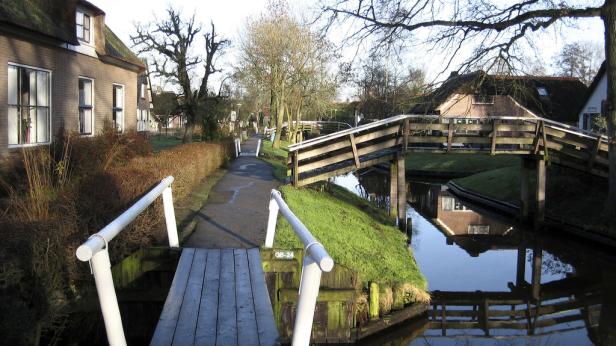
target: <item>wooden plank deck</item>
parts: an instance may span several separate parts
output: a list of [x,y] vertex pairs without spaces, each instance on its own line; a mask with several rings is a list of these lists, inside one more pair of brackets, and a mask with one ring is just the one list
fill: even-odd
[[182,252],[173,282],[150,345],[279,345],[279,337],[274,320],[273,312],[265,282],[258,248],[248,249],[203,249],[185,248]]

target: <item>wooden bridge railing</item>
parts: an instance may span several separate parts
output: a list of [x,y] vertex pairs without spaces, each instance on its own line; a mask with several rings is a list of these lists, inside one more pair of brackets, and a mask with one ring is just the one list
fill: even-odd
[[557,164],[588,172],[605,178],[608,173],[608,145],[606,137],[564,124],[541,118],[509,117],[443,117],[427,115],[400,115],[394,117],[301,142],[289,147],[289,158],[288,165],[292,172],[292,180],[296,186],[305,185],[354,170],[393,160],[397,152],[469,153],[528,155],[542,156]]

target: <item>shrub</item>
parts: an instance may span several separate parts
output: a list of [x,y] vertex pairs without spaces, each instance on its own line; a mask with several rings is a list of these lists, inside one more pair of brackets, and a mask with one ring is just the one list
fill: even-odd
[[[174,175],[173,191],[175,200],[187,197],[195,186],[226,162],[227,143],[196,143],[179,146],[154,154],[146,138],[134,132],[121,135],[107,129],[100,135],[88,138],[65,134],[59,136],[52,146],[24,149],[3,175],[0,182],[7,194],[0,201],[3,212],[0,216],[0,235],[4,240],[0,246],[0,298],[3,307],[0,316],[0,334],[17,343],[36,343],[42,334],[54,329],[65,316],[64,312],[74,298],[92,290],[93,283],[88,266],[77,262],[74,251],[90,235],[100,230],[167,175]],[[166,240],[166,234],[156,234],[163,217],[162,202],[158,201],[133,222],[111,245],[112,262],[142,247]]]

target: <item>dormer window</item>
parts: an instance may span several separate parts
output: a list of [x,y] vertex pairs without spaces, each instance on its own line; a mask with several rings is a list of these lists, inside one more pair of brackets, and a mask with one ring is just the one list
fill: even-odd
[[91,20],[90,16],[81,12],[77,11],[76,16],[76,22],[77,38],[81,41],[85,43],[91,43]]
[[548,92],[546,88],[542,86],[538,86],[540,87],[537,87],[537,91],[539,95],[540,96],[545,97],[549,96]]
[[474,94],[473,97],[473,104],[484,104],[489,105],[494,104],[494,95],[478,94]]

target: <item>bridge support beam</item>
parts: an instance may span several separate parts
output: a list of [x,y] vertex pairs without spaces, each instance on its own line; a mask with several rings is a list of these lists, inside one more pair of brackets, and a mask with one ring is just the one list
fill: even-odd
[[398,199],[398,185],[397,181],[398,176],[397,171],[397,164],[393,160],[390,164],[390,191],[389,195],[390,199],[389,208],[389,215],[393,217],[397,218],[398,214],[398,207],[397,203]]
[[[537,226],[545,220],[545,202],[546,180],[546,169],[545,160],[532,158],[523,158],[521,163],[520,180],[520,218],[522,222]],[[535,175],[534,184],[531,184],[531,178],[533,174]]]
[[398,225],[399,229],[405,232],[407,231],[406,204],[407,206],[407,195],[405,173],[406,173],[405,164],[405,156],[404,152],[398,152],[396,156],[397,182],[397,192],[398,202],[397,206],[398,210],[397,214],[398,216]]

